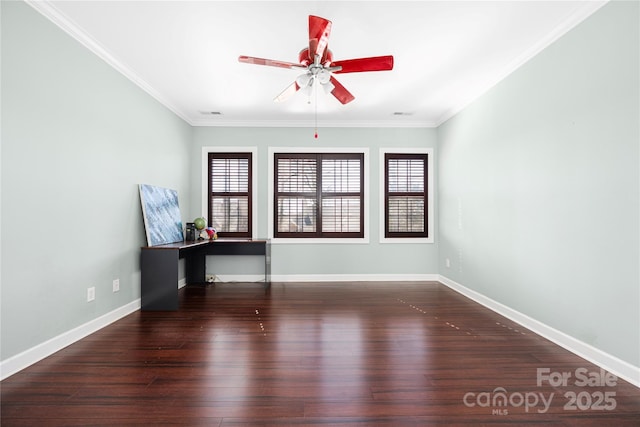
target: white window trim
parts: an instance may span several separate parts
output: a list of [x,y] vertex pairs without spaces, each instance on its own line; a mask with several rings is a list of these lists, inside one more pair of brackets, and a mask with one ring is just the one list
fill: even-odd
[[[380,180],[380,193],[379,197],[380,203],[379,209],[380,211],[379,221],[380,227],[379,231],[380,243],[400,243],[404,244],[429,243],[434,243],[434,224],[435,220],[434,213],[434,191],[433,148],[380,148],[380,159],[379,164],[380,170],[379,174]],[[411,154],[427,154],[427,191],[428,193],[427,198],[428,208],[427,212],[428,224],[428,238],[398,238],[400,237],[388,238],[385,237],[385,153]]]
[[[335,243],[369,244],[369,228],[370,224],[369,205],[369,147],[354,147],[350,148],[346,147],[268,147],[268,237],[273,244],[302,244]],[[273,209],[274,187],[274,155],[280,153],[359,153],[363,154],[363,169],[364,180],[363,184],[364,234],[364,238],[274,238],[274,229],[273,225],[274,219]]]
[[257,184],[258,170],[258,147],[231,147],[203,146],[202,151],[202,193],[201,208],[202,216],[207,219],[208,211],[208,168],[208,157],[209,153],[251,153],[252,157],[252,184],[252,239],[257,239],[258,233],[258,200],[257,196],[258,190]]

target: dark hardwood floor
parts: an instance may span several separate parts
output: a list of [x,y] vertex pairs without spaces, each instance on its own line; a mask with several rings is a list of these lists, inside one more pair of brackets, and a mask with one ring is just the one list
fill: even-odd
[[[1,382],[1,426],[185,425],[190,426],[376,426],[483,425],[634,426],[640,425],[640,389],[623,381],[609,378],[597,367],[437,283],[275,283],[267,290],[260,284],[222,284],[188,287],[181,290],[179,312],[136,312]],[[568,375],[566,386],[558,380]]]

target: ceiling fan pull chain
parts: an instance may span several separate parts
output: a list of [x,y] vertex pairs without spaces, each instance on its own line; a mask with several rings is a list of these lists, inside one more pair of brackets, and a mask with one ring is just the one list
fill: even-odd
[[315,129],[314,138],[317,139],[318,139],[318,134],[317,117],[318,115],[317,110],[318,108],[317,85],[313,85],[315,86],[316,102],[314,103],[315,111]]

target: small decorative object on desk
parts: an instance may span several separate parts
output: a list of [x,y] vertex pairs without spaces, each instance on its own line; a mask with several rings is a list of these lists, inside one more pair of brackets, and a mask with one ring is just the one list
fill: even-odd
[[187,223],[186,226],[186,231],[185,235],[186,235],[185,239],[188,241],[195,241],[196,239],[196,229],[194,223]]
[[195,226],[195,228],[198,232],[198,240],[204,240],[208,233],[206,233],[202,230],[204,230],[206,226],[206,222],[205,218],[201,217],[195,219],[193,223]]
[[217,231],[214,229],[216,228],[208,227],[205,230],[208,235],[210,240],[215,240],[218,238]]

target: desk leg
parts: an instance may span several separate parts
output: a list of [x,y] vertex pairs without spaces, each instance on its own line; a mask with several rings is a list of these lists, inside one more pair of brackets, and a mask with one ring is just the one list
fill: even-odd
[[265,244],[265,287],[270,287],[271,281],[271,252],[270,243],[268,242],[266,243]]
[[189,284],[202,283],[206,282],[206,250],[200,250],[196,251],[191,251],[184,256],[185,262],[185,267],[186,283]]
[[159,310],[172,310],[174,311],[178,309],[178,291],[177,287],[178,277],[178,264],[179,254],[178,250],[143,250],[141,253],[141,310]]

